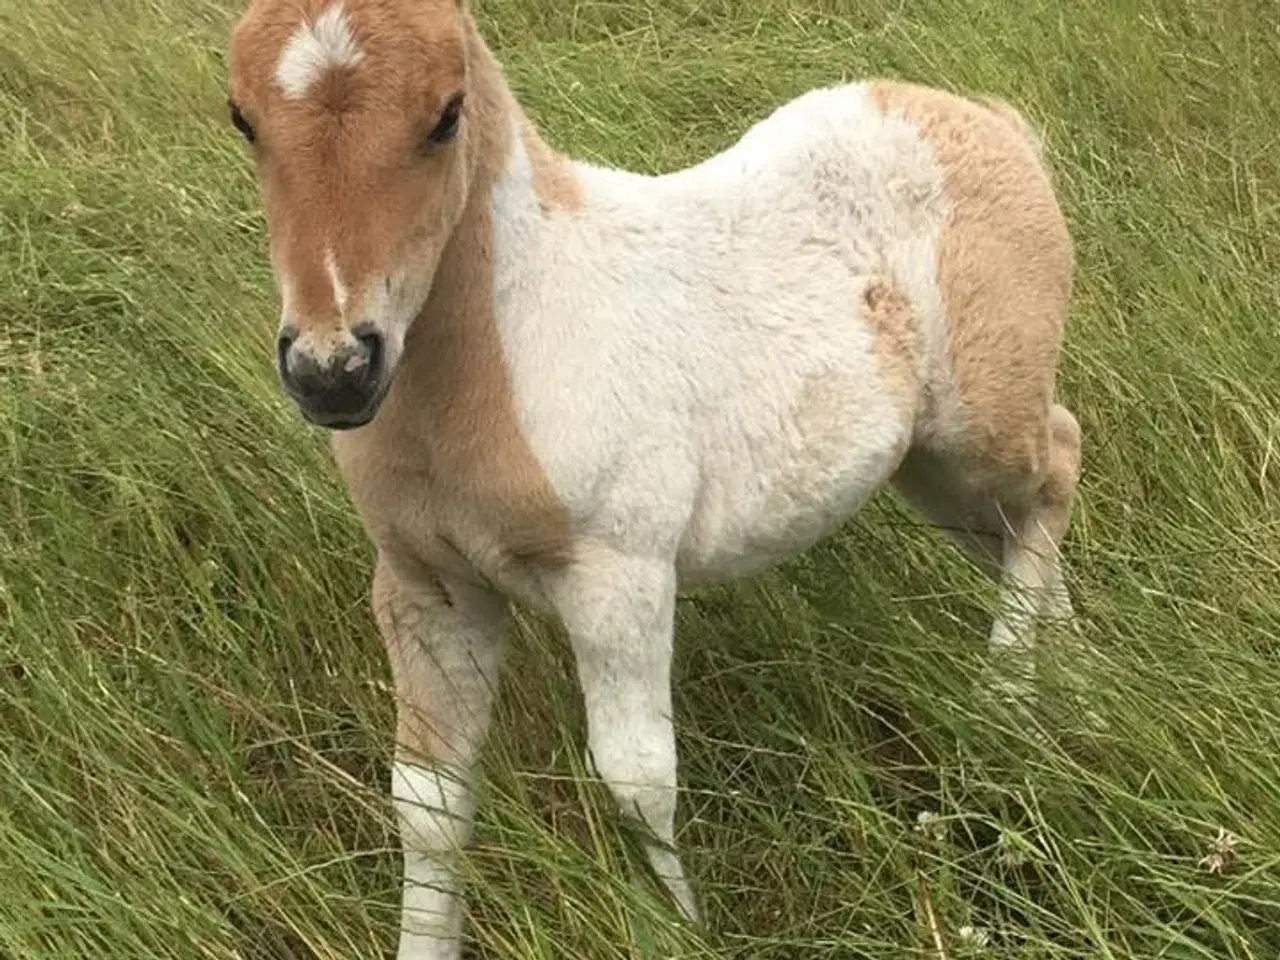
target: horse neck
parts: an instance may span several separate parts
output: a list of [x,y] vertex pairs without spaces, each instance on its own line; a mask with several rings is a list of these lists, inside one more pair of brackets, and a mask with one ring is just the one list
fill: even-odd
[[452,289],[459,281],[475,275],[479,266],[492,266],[494,215],[493,195],[495,187],[507,168],[513,151],[521,149],[521,133],[540,142],[538,135],[509,88],[500,65],[480,33],[471,15],[466,13],[469,79],[468,97],[470,120],[474,125],[468,199],[463,215],[445,246],[436,275],[435,289],[426,309],[447,308],[457,312],[462,305],[455,302],[458,296],[474,296],[481,291]]
[[[495,309],[495,228],[494,189],[507,168],[514,150],[521,149],[521,130],[536,136],[507,85],[502,70],[468,15],[470,84],[468,92],[469,118],[472,124],[472,169],[465,211],[443,249],[426,305],[409,330],[397,386],[387,403],[391,409],[378,417],[393,431],[408,430],[415,434],[450,434],[467,422],[478,429],[478,424],[493,419],[509,389]],[[455,455],[469,446],[464,437],[449,437],[446,442]],[[437,419],[447,411],[454,422]]]

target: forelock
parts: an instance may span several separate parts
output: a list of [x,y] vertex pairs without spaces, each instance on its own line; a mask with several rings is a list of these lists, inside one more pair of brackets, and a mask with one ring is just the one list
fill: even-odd
[[238,86],[260,91],[260,95],[300,101],[324,85],[327,78],[364,80],[392,96],[432,86],[438,78],[458,72],[464,63],[462,6],[455,0],[257,0],[237,26],[232,47],[233,74]]
[[331,70],[358,67],[366,55],[357,40],[346,6],[341,0],[334,1],[313,18],[305,18],[295,29],[289,38],[276,64],[273,77],[277,86],[288,98],[299,99],[305,97],[310,89]]

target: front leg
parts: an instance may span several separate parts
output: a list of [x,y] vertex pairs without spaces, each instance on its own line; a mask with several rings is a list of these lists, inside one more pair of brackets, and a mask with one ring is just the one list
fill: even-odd
[[397,703],[397,738],[391,785],[403,849],[404,879],[398,960],[456,960],[461,956],[462,902],[455,858],[470,839],[474,806],[471,782],[473,766],[489,727],[507,618],[506,602],[498,596],[463,583],[441,580],[423,571],[407,574],[380,555],[374,578],[373,596],[375,616],[388,653]]
[[673,726],[670,680],[676,587],[675,567],[669,562],[621,557],[609,554],[571,568],[559,583],[555,603],[568,631],[575,656],[588,724],[589,761],[609,788],[621,811],[649,828],[653,839],[645,844],[649,860],[687,918],[697,920],[697,905],[674,845],[674,823],[677,804],[677,757]]

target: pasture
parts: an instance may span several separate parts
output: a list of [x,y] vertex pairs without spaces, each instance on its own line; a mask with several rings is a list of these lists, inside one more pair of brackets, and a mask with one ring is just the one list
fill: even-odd
[[[512,641],[467,872],[475,956],[498,958],[1131,958],[1262,960],[1280,954],[1280,256],[1280,12],[1271,0],[1126,0],[1059,4],[1044,0],[653,0],[649,3],[476,0],[478,17],[517,94],[553,146],[597,162],[662,173],[719,150],[769,109],[811,86],[877,74],[1007,97],[1041,129],[1077,244],[1079,269],[1060,386],[1085,431],[1082,494],[1064,552],[1078,627],[1047,634],[1040,709],[998,704],[977,691],[994,589],[887,492],[828,543],[759,579],[688,595],[678,613],[676,706],[682,764],[681,847],[706,912],[706,930],[686,929],[653,885],[628,885],[626,862],[639,862],[603,789],[582,775],[583,727],[566,644],[554,626],[523,616]],[[223,51],[239,5],[226,0],[8,0],[0,15],[0,958],[376,958],[394,946],[400,857],[386,786],[393,742],[389,676],[366,599],[372,552],[332,466],[324,433],[306,426],[279,389],[272,364],[277,307],[250,158],[226,119]]]

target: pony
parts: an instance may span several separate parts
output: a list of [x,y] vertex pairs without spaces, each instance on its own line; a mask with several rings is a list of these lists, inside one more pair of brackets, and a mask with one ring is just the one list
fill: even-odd
[[576,160],[548,145],[516,100],[464,0],[252,0],[231,33],[228,63],[229,118],[251,146],[281,310],[275,359],[281,384],[306,421],[331,432],[333,456],[376,553],[370,606],[393,673],[398,725],[390,788],[404,857],[399,960],[455,960],[461,955],[464,897],[457,858],[471,838],[477,754],[487,734],[511,604],[552,615],[567,633],[585,706],[589,762],[630,821],[643,826],[648,860],[686,918],[699,920],[699,905],[673,840],[678,785],[670,680],[676,597],[682,588],[750,575],[816,543],[889,484],[999,584],[990,648],[1027,660],[1040,618],[1072,615],[1060,561],[1080,471],[1080,427],[1053,395],[1074,270],[1073,247],[1039,138],[1008,103],[880,78],[813,89],[777,107],[721,152],[679,171],[653,176]]

